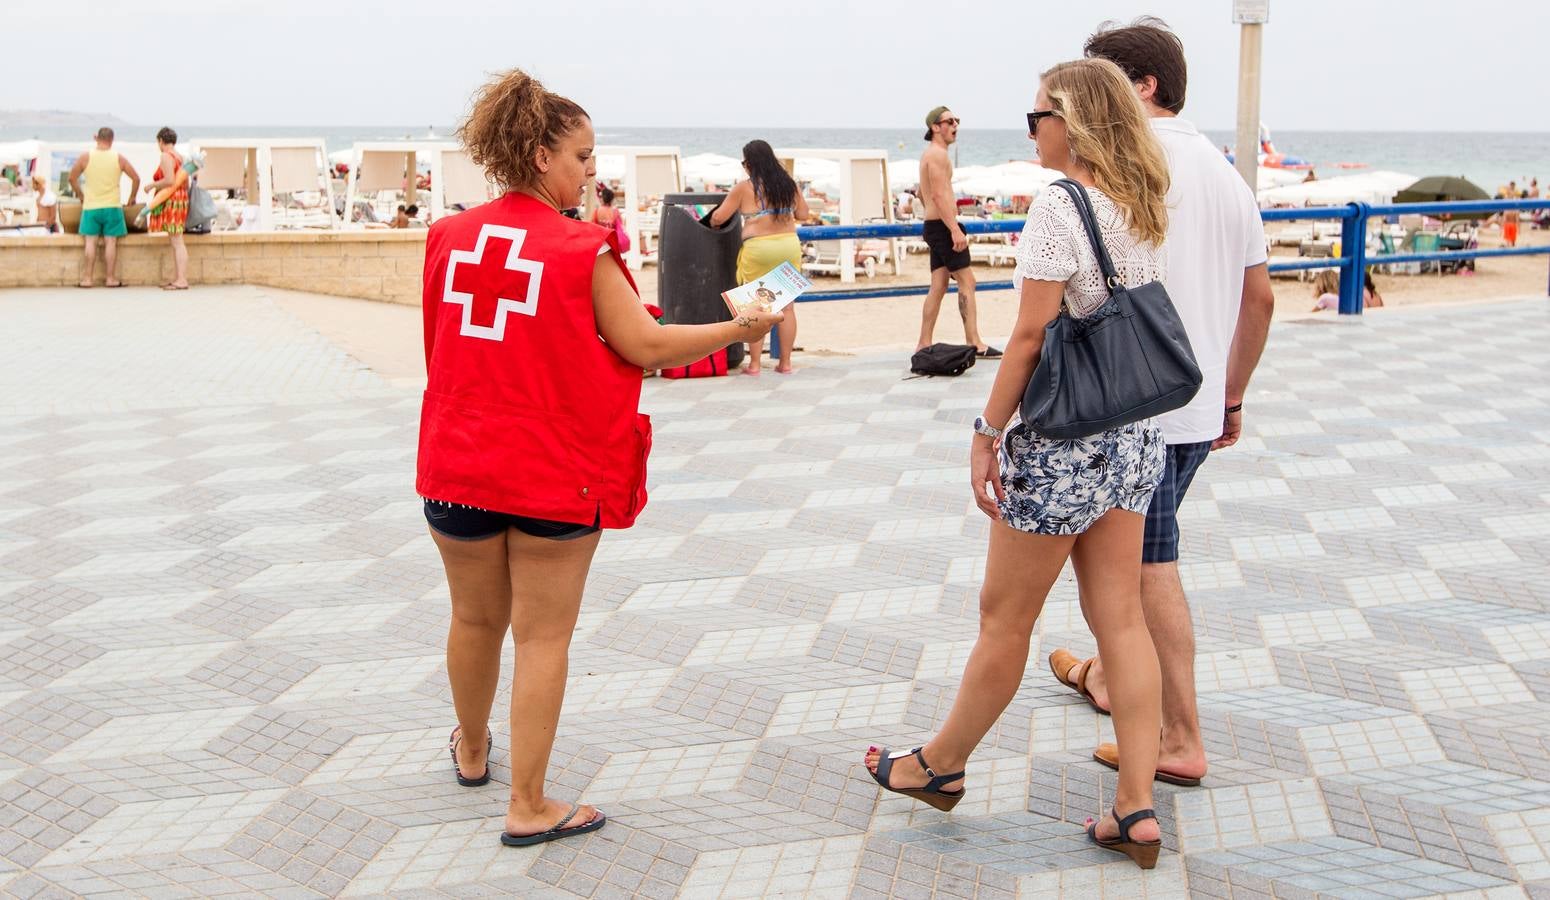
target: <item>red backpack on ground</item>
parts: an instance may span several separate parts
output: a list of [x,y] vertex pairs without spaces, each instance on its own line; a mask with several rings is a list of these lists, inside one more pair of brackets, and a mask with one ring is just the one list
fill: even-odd
[[673,379],[721,376],[728,374],[728,362],[726,348],[721,348],[704,358],[685,366],[661,369],[660,373],[662,377]]

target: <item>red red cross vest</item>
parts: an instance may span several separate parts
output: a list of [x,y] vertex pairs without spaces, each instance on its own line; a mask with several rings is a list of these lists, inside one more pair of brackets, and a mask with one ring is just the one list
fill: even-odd
[[592,274],[600,249],[613,242],[609,229],[573,220],[528,195],[512,192],[497,200],[435,222],[427,234],[423,292],[424,332],[428,381],[423,400],[419,441],[417,491],[422,497],[518,515],[613,528],[630,527],[645,504],[646,459],[651,445],[650,418],[637,412],[643,371],[620,357],[599,338],[592,303]]

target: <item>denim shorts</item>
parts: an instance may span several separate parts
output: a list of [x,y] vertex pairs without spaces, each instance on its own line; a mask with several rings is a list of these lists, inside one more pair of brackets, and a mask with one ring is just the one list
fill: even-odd
[[587,525],[543,519],[490,511],[479,508],[426,499],[423,503],[425,519],[435,532],[451,539],[469,541],[487,539],[504,533],[507,528],[514,528],[528,535],[558,541],[574,540],[599,531],[599,524]]
[[1143,545],[1143,563],[1169,563],[1177,561],[1180,533],[1177,521],[1177,514],[1196,473],[1210,452],[1211,441],[1194,443],[1165,445],[1165,465],[1162,480],[1153,494],[1146,515]]

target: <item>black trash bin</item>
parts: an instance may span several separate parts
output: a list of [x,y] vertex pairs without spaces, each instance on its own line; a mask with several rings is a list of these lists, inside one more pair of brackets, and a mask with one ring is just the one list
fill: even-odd
[[[736,214],[720,228],[710,228],[708,215],[701,219],[693,207],[719,205],[727,195],[718,193],[679,193],[665,195],[661,214],[657,262],[658,278],[657,298],[666,324],[705,324],[730,320],[731,315],[720,293],[735,286],[737,258],[741,245],[742,215]],[[727,346],[728,370],[734,369],[742,363],[746,347],[739,342]]]

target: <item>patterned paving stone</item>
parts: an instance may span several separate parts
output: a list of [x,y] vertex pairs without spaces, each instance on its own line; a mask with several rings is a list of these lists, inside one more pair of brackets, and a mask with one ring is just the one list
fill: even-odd
[[1442,762],[1333,777],[1321,780],[1336,834],[1510,880],[1518,877],[1487,823],[1501,816],[1521,830],[1525,814],[1537,818],[1537,811],[1550,808],[1550,784],[1448,762]]
[[[35,365],[0,373],[0,894],[27,896],[103,895],[752,897],[1333,896],[1550,896],[1550,450],[1550,392],[1535,380],[1550,363],[1550,322],[1541,302],[1376,315],[1356,328],[1279,324],[1255,382],[1245,440],[1209,461],[1185,509],[1182,574],[1199,637],[1196,676],[1211,770],[1201,789],[1160,788],[1155,799],[1167,849],[1149,873],[1085,842],[1080,823],[1112,802],[1116,776],[1088,756],[1114,729],[1044,671],[1042,657],[1058,645],[1093,652],[1069,571],[1056,582],[1030,646],[1030,668],[1011,705],[969,764],[969,794],[951,815],[878,790],[858,764],[867,744],[911,748],[943,722],[975,638],[989,527],[966,492],[965,427],[981,407],[993,366],[953,379],[903,381],[899,354],[814,359],[793,379],[648,382],[643,403],[658,421],[649,507],[636,528],[603,539],[578,624],[550,791],[604,807],[610,826],[580,839],[513,851],[495,840],[510,771],[508,726],[497,720],[488,787],[456,789],[448,775],[447,588],[412,491],[418,392],[385,384],[251,288],[93,308],[116,326],[89,338],[93,363],[38,390]],[[73,307],[21,298],[10,308],[43,323]],[[177,369],[136,350],[154,332]],[[509,703],[509,659],[495,707]]]

